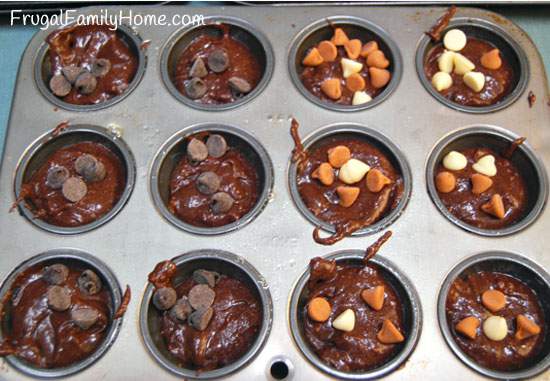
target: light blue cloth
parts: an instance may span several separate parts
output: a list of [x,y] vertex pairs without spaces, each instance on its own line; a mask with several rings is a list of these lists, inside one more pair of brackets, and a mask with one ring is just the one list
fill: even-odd
[[[0,25],[0,69],[0,113],[0,153],[2,152],[12,99],[13,92],[17,71],[22,54],[28,42],[38,29],[33,27]],[[550,73],[550,31],[550,6],[511,6],[507,7],[490,8],[509,18],[525,30],[531,37],[537,46],[545,62],[546,72]]]

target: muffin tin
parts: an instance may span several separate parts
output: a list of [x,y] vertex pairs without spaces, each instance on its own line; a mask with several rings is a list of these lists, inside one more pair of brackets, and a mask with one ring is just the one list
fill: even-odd
[[[131,284],[133,296],[118,337],[101,359],[69,379],[180,379],[177,375],[164,370],[146,348],[140,329],[139,311],[147,285],[147,275],[159,261],[179,254],[208,248],[227,251],[245,258],[264,278],[272,297],[273,317],[271,331],[263,347],[247,366],[223,378],[230,380],[253,379],[275,379],[271,374],[287,374],[287,379],[330,379],[329,375],[311,364],[294,343],[290,328],[289,301],[295,283],[307,267],[310,259],[337,251],[363,249],[375,241],[375,235],[348,238],[329,248],[315,244],[311,235],[313,225],[304,218],[293,202],[288,179],[293,142],[289,134],[291,116],[301,122],[300,135],[306,137],[327,126],[339,123],[364,125],[385,136],[400,149],[410,166],[412,177],[412,192],[407,207],[391,226],[394,236],[381,252],[380,257],[388,257],[412,282],[422,301],[422,335],[408,360],[388,375],[388,379],[440,379],[443,372],[451,379],[483,379],[482,375],[472,370],[458,359],[446,343],[437,321],[437,302],[440,286],[454,264],[477,253],[504,249],[519,254],[548,269],[550,263],[544,238],[550,228],[550,217],[542,199],[540,217],[528,227],[514,234],[496,238],[470,234],[452,223],[433,205],[426,180],[427,160],[437,142],[452,131],[487,125],[498,126],[526,138],[541,162],[541,171],[550,166],[549,93],[542,61],[536,48],[525,33],[509,21],[491,12],[471,8],[459,9],[456,18],[481,19],[486,24],[504,29],[523,52],[528,61],[529,73],[523,73],[528,84],[515,102],[491,113],[477,114],[462,112],[441,103],[425,89],[415,67],[415,58],[424,34],[446,10],[442,7],[209,7],[205,8],[176,6],[159,8],[130,6],[134,13],[165,15],[188,13],[237,18],[251,25],[266,38],[273,50],[273,74],[261,93],[244,103],[220,112],[194,109],[177,100],[164,86],[162,76],[162,56],[172,36],[185,29],[177,26],[132,28],[142,41],[150,41],[141,51],[148,64],[139,85],[116,103],[87,113],[66,110],[51,102],[42,95],[33,76],[42,61],[35,59],[49,31],[40,31],[30,42],[21,61],[0,175],[0,221],[1,241],[0,278],[6,278],[12,269],[35,254],[62,247],[84,250],[107,264],[118,278]],[[221,236],[190,234],[169,223],[156,210],[149,185],[155,155],[173,135],[200,122],[234,126],[254,137],[267,150],[273,166],[274,184],[264,209],[248,224]],[[14,200],[14,175],[21,157],[37,139],[66,119],[72,125],[91,125],[103,127],[125,142],[135,157],[136,179],[133,192],[127,203],[109,223],[85,233],[64,236],[44,230],[16,213],[7,214]],[[296,89],[289,71],[290,53],[299,34],[331,16],[350,20],[363,19],[382,28],[396,44],[403,61],[401,80],[383,102],[357,112],[341,112],[318,106]],[[1,366],[0,379],[25,380],[30,378],[9,366]],[[527,99],[528,90],[538,97],[531,109]],[[83,14],[100,13],[100,8],[85,8]]]

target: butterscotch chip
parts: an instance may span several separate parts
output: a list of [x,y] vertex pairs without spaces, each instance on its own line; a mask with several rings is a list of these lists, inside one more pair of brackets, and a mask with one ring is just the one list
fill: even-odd
[[391,78],[391,74],[388,70],[384,69],[380,69],[376,67],[370,67],[369,69],[370,81],[373,87],[378,88],[382,88],[388,84]]
[[475,317],[471,316],[461,320],[455,327],[456,331],[462,334],[471,339],[475,339],[477,335],[477,330],[481,323],[479,319]]
[[489,202],[485,204],[483,204],[481,208],[484,212],[494,216],[502,220],[505,216],[505,210],[502,198],[499,194],[494,194],[491,198]]
[[329,186],[333,184],[334,180],[334,172],[332,166],[328,163],[322,163],[318,168],[313,171],[311,177],[317,179],[324,185]]
[[310,50],[301,63],[305,66],[317,66],[323,63],[323,58],[320,53],[318,49],[314,47],[314,48],[310,49]]
[[384,292],[384,286],[377,286],[372,288],[366,289],[361,292],[361,296],[364,301],[372,308],[377,311],[381,310],[383,306],[384,302],[385,293]]
[[389,60],[385,57],[385,54],[380,50],[375,50],[368,55],[366,60],[367,66],[371,67],[375,67],[381,69],[386,69],[390,64]]
[[493,313],[498,311],[504,308],[506,304],[506,298],[505,294],[498,290],[486,290],[482,295],[481,299],[484,306]]
[[340,205],[347,208],[351,206],[356,200],[357,199],[360,192],[360,188],[356,187],[340,186],[336,188],[336,191],[340,199]]
[[343,46],[349,39],[345,32],[344,32],[342,28],[335,28],[334,30],[334,34],[332,40],[331,40],[334,45],[339,46]]
[[337,78],[332,78],[325,80],[321,85],[321,90],[330,98],[334,100],[336,100],[340,98],[342,94],[340,80]]
[[377,338],[381,343],[386,344],[392,344],[399,343],[404,341],[404,337],[401,333],[390,320],[387,319],[383,322],[381,330],[377,333]]
[[502,60],[500,56],[500,52],[499,49],[495,48],[490,51],[483,54],[481,58],[481,62],[482,66],[488,69],[492,70],[496,70],[500,68],[502,64]]
[[370,41],[363,45],[360,55],[362,57],[366,57],[371,53],[374,51],[378,50],[378,45],[376,41]]
[[454,190],[456,185],[456,180],[455,176],[451,173],[447,171],[443,171],[439,173],[438,173],[435,179],[436,187],[439,192],[444,193],[448,193]]
[[307,310],[309,318],[317,322],[323,322],[327,321],[330,316],[331,312],[331,306],[329,302],[325,298],[321,297],[316,297],[311,299],[307,306]]
[[518,315],[516,318],[516,329],[515,338],[519,340],[523,340],[530,337],[537,335],[541,332],[541,327],[525,315]]
[[340,145],[335,147],[328,150],[328,160],[331,165],[335,168],[339,168],[351,159],[351,152],[348,147]]
[[361,41],[358,39],[352,39],[344,43],[344,47],[348,57],[351,59],[355,59],[359,57],[360,53],[361,53],[362,45]]
[[331,62],[335,60],[337,56],[337,49],[335,45],[330,41],[325,40],[320,42],[317,47],[319,53],[324,61],[325,62]]
[[365,81],[363,77],[358,73],[353,73],[347,78],[346,79],[346,88],[353,92],[362,91],[365,87]]
[[480,194],[490,189],[493,184],[493,180],[489,177],[482,174],[476,173],[471,176],[472,188],[472,193],[476,194]]
[[367,174],[366,179],[366,183],[368,190],[374,193],[377,193],[381,191],[385,185],[391,184],[391,180],[386,176],[378,169],[371,169]]

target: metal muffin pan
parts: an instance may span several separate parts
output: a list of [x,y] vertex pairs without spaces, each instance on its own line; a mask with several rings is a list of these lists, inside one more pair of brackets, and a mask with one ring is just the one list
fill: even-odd
[[489,369],[478,364],[461,350],[454,338],[446,316],[446,304],[447,296],[451,286],[455,279],[463,277],[470,273],[481,271],[494,271],[512,276],[526,284],[533,290],[539,298],[546,319],[550,316],[550,305],[544,301],[550,300],[550,275],[540,266],[527,258],[520,255],[507,252],[495,251],[474,255],[462,261],[453,268],[446,277],[439,294],[437,311],[440,328],[448,345],[459,359],[476,371],[486,376],[493,378],[510,380],[527,379],[541,373],[550,366],[550,330],[546,329],[541,332],[545,335],[544,345],[535,363],[524,369],[506,372]]
[[[342,123],[321,128],[303,140],[303,144],[306,149],[313,148],[316,144],[321,142],[325,139],[335,137],[351,137],[368,142],[383,152],[392,164],[401,175],[403,179],[403,193],[397,207],[392,210],[375,223],[353,233],[353,236],[362,236],[372,234],[380,231],[391,225],[404,212],[410,197],[412,189],[412,174],[408,163],[401,150],[392,142],[387,137],[375,130],[359,124]],[[295,163],[291,163],[288,172],[288,181],[291,195],[296,206],[301,213],[315,226],[321,226],[323,230],[333,233],[335,232],[334,226],[326,222],[315,216],[303,201],[299,192],[296,180],[297,176],[297,167]]]
[[[112,318],[122,302],[122,293],[120,285],[112,271],[101,261],[90,254],[79,250],[66,248],[58,248],[39,254],[25,261],[12,270],[0,287],[0,300],[5,300],[7,294],[20,273],[36,265],[46,266],[56,263],[61,263],[71,267],[71,265],[93,270],[100,278],[104,287],[108,289],[112,299],[111,312],[111,319],[104,340],[90,356],[81,361],[66,367],[46,369],[37,367],[13,355],[6,357],[6,361],[12,366],[27,375],[40,378],[56,378],[68,376],[77,373],[90,366],[101,358],[113,344],[117,337],[120,330],[123,317],[113,321]],[[5,305],[2,314],[2,323],[0,327],[0,341],[4,335],[2,331],[9,328],[9,306]]]
[[[370,380],[379,378],[390,373],[398,368],[412,353],[419,339],[422,327],[422,310],[419,297],[412,283],[402,271],[391,262],[378,254],[368,262],[380,271],[382,276],[392,287],[395,291],[402,304],[405,342],[400,345],[400,350],[387,362],[379,367],[366,372],[348,372],[340,371],[322,362],[309,346],[303,334],[303,310],[307,302],[308,293],[307,285],[310,275],[309,268],[304,272],[297,282],[292,293],[289,306],[289,312],[290,326],[294,340],[304,355],[310,362],[329,375],[342,379],[353,380]],[[340,265],[362,266],[365,254],[364,250],[344,250],[326,256],[325,259],[334,259]]]
[[[109,8],[114,12],[131,9],[134,13],[164,15],[188,13],[240,18],[255,26],[270,41],[274,54],[273,76],[261,94],[239,107],[220,112],[201,111],[182,104],[165,89],[160,71],[160,59],[167,41],[182,28],[177,26],[155,27],[136,26],[135,30],[144,41],[151,40],[147,49],[148,67],[139,85],[125,100],[107,108],[85,113],[58,109],[41,95],[33,78],[34,58],[49,31],[39,32],[30,42],[21,61],[0,175],[0,250],[0,278],[5,278],[12,269],[33,254],[59,247],[75,247],[92,253],[132,286],[133,296],[119,336],[111,348],[97,363],[69,379],[87,380],[152,379],[180,380],[179,376],[163,369],[145,347],[139,329],[139,306],[149,273],[159,261],[181,253],[210,248],[236,253],[251,263],[266,280],[273,300],[273,320],[271,332],[262,350],[239,372],[224,376],[224,380],[269,379],[272,363],[282,359],[289,367],[292,380],[327,380],[332,378],[304,359],[292,338],[288,316],[288,302],[294,284],[313,257],[340,250],[362,250],[374,242],[376,235],[347,238],[328,250],[312,241],[312,227],[294,205],[287,180],[293,142],[289,133],[291,116],[300,121],[300,136],[310,136],[321,127],[339,123],[359,123],[381,133],[401,148],[411,167],[413,189],[406,211],[391,225],[394,235],[384,247],[393,263],[405,272],[420,295],[423,312],[422,334],[414,351],[403,365],[385,377],[389,380],[417,379],[440,380],[442,375],[449,380],[479,380],[484,378],[456,358],[445,342],[437,321],[437,299],[440,285],[453,264],[476,253],[503,249],[518,253],[549,269],[548,244],[543,240],[550,230],[550,215],[546,207],[535,222],[517,234],[496,239],[468,233],[450,222],[438,211],[427,192],[426,165],[429,154],[438,141],[449,132],[475,125],[496,125],[525,137],[545,167],[550,169],[549,91],[541,59],[536,48],[526,34],[508,20],[485,10],[459,7],[457,17],[483,19],[496,24],[506,31],[523,50],[529,61],[530,73],[527,86],[538,98],[530,109],[525,95],[509,106],[495,112],[477,115],[457,111],[442,104],[425,90],[416,72],[415,59],[418,45],[424,34],[445,11],[445,7],[372,7],[368,6],[276,7],[176,7],[127,6]],[[234,125],[256,137],[270,155],[275,181],[264,210],[246,227],[221,236],[194,235],[183,231],[161,217],[151,199],[149,184],[155,153],[170,137],[187,127],[206,122]],[[110,223],[84,234],[63,236],[46,233],[15,213],[7,213],[14,200],[13,181],[18,159],[37,137],[47,132],[64,120],[70,123],[117,127],[136,158],[136,184],[128,203]],[[369,110],[354,112],[337,112],[320,107],[306,99],[295,87],[289,73],[289,52],[296,37],[308,25],[334,15],[347,15],[367,20],[385,29],[397,45],[403,58],[403,75],[395,91],[383,102]],[[30,379],[10,366],[0,366],[0,380],[26,380]],[[84,13],[100,13],[100,8],[85,8]],[[549,378],[546,372],[540,378]]]
[[143,39],[133,30],[125,25],[120,25],[117,30],[117,34],[128,46],[138,60],[138,66],[134,77],[126,89],[123,93],[108,100],[100,103],[88,105],[79,105],[66,102],[52,93],[49,87],[49,81],[51,77],[51,64],[49,60],[49,46],[44,39],[36,54],[34,66],[34,76],[36,85],[43,96],[53,104],[64,109],[71,111],[93,111],[109,107],[121,101],[133,91],[139,84],[144,74],[147,63],[147,58],[142,47]]
[[204,249],[183,254],[173,259],[178,269],[172,284],[177,285],[192,276],[193,271],[199,269],[215,271],[239,280],[248,286],[262,306],[262,324],[257,336],[250,349],[240,359],[229,365],[212,371],[200,372],[179,366],[176,359],[166,350],[166,346],[160,333],[159,312],[152,304],[151,300],[155,289],[151,283],[147,285],[141,304],[140,315],[140,328],[146,346],[159,363],[174,373],[183,377],[203,380],[208,379],[216,379],[241,370],[262,348],[269,334],[273,318],[273,307],[271,297],[267,283],[258,271],[249,263],[237,255],[219,250]]

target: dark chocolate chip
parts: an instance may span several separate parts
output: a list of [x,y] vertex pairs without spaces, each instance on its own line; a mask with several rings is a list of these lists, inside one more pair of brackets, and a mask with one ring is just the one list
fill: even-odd
[[177,296],[176,292],[173,288],[169,287],[163,287],[155,290],[152,300],[156,308],[160,310],[167,310],[171,308],[176,304]]
[[42,278],[48,283],[52,285],[60,285],[64,283],[69,275],[69,271],[68,267],[62,264],[53,264],[49,266],[47,266],[43,269],[43,273]]
[[183,298],[178,299],[175,305],[171,308],[170,313],[172,317],[180,321],[185,321],[188,317],[193,311],[193,310],[186,296],[181,297]]
[[221,182],[220,177],[213,172],[202,172],[198,177],[196,182],[197,188],[201,193],[209,195],[215,193],[219,189]]
[[221,49],[216,49],[209,54],[207,59],[209,68],[216,73],[220,73],[226,70],[229,66],[229,59],[228,55],[225,50]]
[[62,68],[62,72],[65,77],[69,83],[74,84],[79,75],[84,71],[84,69],[78,66],[74,65],[69,65],[71,66],[65,66]]
[[232,207],[234,203],[234,199],[226,192],[218,192],[213,195],[210,204],[210,206],[214,214],[220,214],[228,212]]
[[197,330],[202,331],[206,329],[213,316],[213,312],[214,312],[212,308],[207,308],[205,309],[197,310],[192,313],[188,319],[191,326]]
[[58,189],[62,187],[64,182],[69,178],[70,174],[67,168],[60,166],[55,166],[49,168],[46,179],[46,185],[53,189]]
[[57,311],[65,311],[70,307],[71,303],[71,297],[70,292],[67,288],[56,285],[49,287],[47,294],[47,301],[48,305],[52,310]]
[[244,79],[239,77],[231,77],[228,81],[230,87],[233,91],[233,93],[238,95],[245,94],[249,93],[252,89],[252,87],[250,83]]
[[216,295],[215,291],[206,284],[200,284],[193,286],[189,292],[188,297],[189,302],[194,309],[197,310],[205,309],[212,306]]
[[97,77],[101,77],[105,75],[110,71],[111,67],[111,63],[108,59],[102,58],[95,60],[92,65],[91,73],[95,76]]
[[192,99],[198,99],[202,97],[206,93],[207,89],[206,85],[202,79],[195,77],[187,81],[186,81],[184,85],[186,94]]
[[97,85],[97,81],[95,76],[89,72],[82,72],[78,77],[75,82],[75,86],[78,92],[85,95],[91,94],[95,90]]
[[84,154],[79,156],[75,162],[75,169],[77,173],[84,177],[85,180],[91,182],[96,181],[100,181],[104,179],[106,174],[105,166],[97,159],[92,155],[88,154]]
[[70,82],[61,74],[58,74],[53,76],[50,80],[49,85],[50,89],[53,93],[55,95],[59,97],[64,97],[70,93],[72,87]]
[[87,193],[87,187],[85,182],[81,178],[77,177],[70,177],[63,183],[62,190],[63,195],[69,202],[77,202],[81,200]]
[[200,162],[204,160],[208,157],[208,150],[205,144],[199,139],[194,138],[187,144],[187,154],[188,158],[192,163],[196,163]]
[[196,58],[191,67],[189,72],[189,76],[193,78],[194,77],[201,78],[205,77],[208,73],[206,66],[202,58],[198,57],[199,58]]
[[88,307],[82,307],[80,308],[76,308],[71,311],[71,318],[76,325],[83,330],[86,330],[93,326],[97,321],[99,317],[99,313],[96,309]]
[[192,276],[194,281],[199,284],[207,284],[213,289],[220,277],[220,274],[216,272],[200,269],[194,271]]
[[77,281],[80,289],[83,293],[87,294],[92,295],[96,294],[101,291],[102,285],[101,280],[96,273],[91,270],[84,270],[79,277]]
[[228,147],[226,141],[224,137],[218,134],[213,134],[208,137],[206,143],[206,147],[207,145],[209,155],[215,158],[219,158],[223,156],[226,152]]

